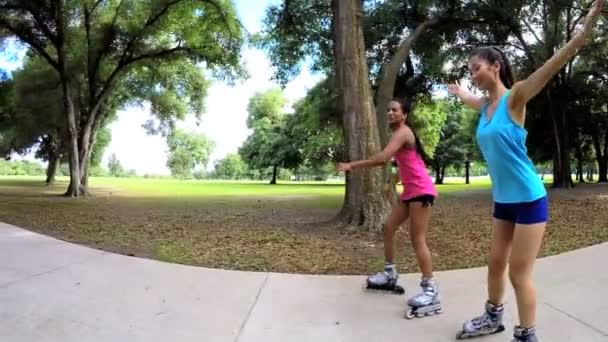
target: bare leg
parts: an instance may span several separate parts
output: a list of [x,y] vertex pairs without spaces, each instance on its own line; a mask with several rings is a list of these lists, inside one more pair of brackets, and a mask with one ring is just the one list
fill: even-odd
[[432,259],[430,251],[427,244],[426,238],[431,209],[431,206],[427,205],[426,207],[420,202],[412,202],[409,204],[410,226],[410,238],[415,251],[418,264],[421,272],[424,277],[429,278],[433,278],[432,263]]
[[510,259],[510,267],[509,276],[515,292],[518,306],[520,325],[525,328],[534,327],[536,316],[536,290],[534,284],[532,275],[535,263],[544,235],[546,223],[539,223],[541,224],[525,225],[517,224],[515,230],[513,241],[513,252]]
[[488,298],[489,302],[495,305],[500,305],[503,303],[506,284],[506,272],[507,264],[510,253],[513,237],[515,223],[498,219],[494,219],[494,224],[491,241],[490,253],[488,267]]
[[399,227],[408,217],[407,206],[400,202],[398,202],[393,205],[393,208],[385,224],[383,233],[384,237],[384,246],[385,262],[392,264],[394,263],[394,237],[396,232]]

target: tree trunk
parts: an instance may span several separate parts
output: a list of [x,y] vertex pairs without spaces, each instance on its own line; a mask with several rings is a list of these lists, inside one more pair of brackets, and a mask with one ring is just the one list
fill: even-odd
[[388,103],[393,99],[395,91],[395,83],[402,67],[410,53],[412,47],[424,32],[439,21],[435,18],[426,20],[422,23],[402,41],[388,63],[382,66],[381,75],[378,84],[378,89],[376,95],[376,111],[381,144],[384,146],[388,143],[390,135],[386,113]]
[[604,133],[604,148],[603,157],[600,161],[598,158],[599,177],[598,182],[603,183],[604,183],[608,182],[608,128]]
[[600,159],[598,159],[598,168],[599,174],[598,183],[604,183],[608,182],[608,157],[604,155],[604,158]]
[[584,177],[583,160],[583,155],[579,145],[577,149],[576,155],[577,161],[577,167],[576,180],[581,183],[585,183]]
[[439,184],[444,184],[445,172],[445,166],[443,166],[441,170],[441,183]]
[[435,173],[435,184],[440,185],[438,184],[443,184],[443,181],[441,177],[441,165],[440,165],[437,163],[436,162],[434,167]]
[[87,121],[84,127],[82,128],[80,136],[80,142],[79,159],[80,165],[82,193],[86,195],[90,195],[88,188],[88,182],[90,162],[92,151],[95,141],[97,130],[97,111],[94,112],[90,113],[89,112]]
[[60,156],[56,153],[52,153],[49,157],[46,174],[46,179],[45,183],[48,185],[52,185],[55,183],[56,179],[56,174],[59,166]]
[[[333,4],[333,29],[336,79],[339,100],[338,107],[342,113],[345,141],[347,148],[348,159],[352,161],[368,158],[382,149],[381,145],[377,118],[373,104],[369,82],[362,28],[362,5],[360,0],[335,0]],[[384,175],[379,167],[369,169],[359,169],[346,174],[346,187],[344,205],[335,218],[335,221],[347,226],[351,229],[381,231],[385,219],[390,209],[389,203],[382,194]]]
[[70,184],[65,195],[73,197],[79,197],[80,193],[80,174],[78,140],[78,131],[76,123],[76,115],[70,87],[70,79],[68,75],[65,45],[66,47],[66,36],[65,34],[67,25],[64,17],[65,13],[64,6],[64,0],[60,0],[56,2],[56,9],[55,18],[57,25],[57,49],[58,71],[61,82],[63,94],[63,108],[66,115],[68,131],[68,147],[70,170]]
[[599,176],[598,183],[608,182],[608,131],[604,133],[605,135],[604,140],[604,148],[603,150],[600,142],[601,138],[601,134],[598,127],[596,127],[592,130],[591,135],[593,142],[598,168],[598,172]]
[[470,160],[466,160],[465,165],[465,184],[470,184]]
[[277,177],[278,169],[278,165],[275,165],[273,168],[273,173],[272,180],[270,182],[271,185],[277,184]]
[[561,106],[555,106],[553,100],[560,101],[554,96],[549,95],[547,90],[550,116],[552,120],[555,146],[554,157],[553,178],[553,188],[570,188],[574,185],[572,180],[571,173],[568,135],[565,129],[567,126],[567,119],[566,114]]
[[88,185],[89,173],[90,161],[92,150],[92,145],[90,145],[86,152],[86,153],[84,157],[81,162],[81,181],[82,191],[84,195],[90,195]]

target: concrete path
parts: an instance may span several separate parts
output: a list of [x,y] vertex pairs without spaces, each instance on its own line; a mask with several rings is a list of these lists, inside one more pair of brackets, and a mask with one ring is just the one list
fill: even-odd
[[[441,287],[445,311],[442,315],[409,321],[404,319],[406,296],[362,292],[363,276],[314,276],[226,271],[176,265],[107,253],[53,239],[0,223],[0,342],[162,342],[215,341],[219,342],[382,341],[452,341],[464,320],[481,313],[485,295],[486,268],[482,268],[436,273]],[[576,341],[581,342],[608,341],[608,243],[540,260],[535,271],[539,292],[538,333],[544,342]],[[506,316],[507,332],[477,340],[510,342],[516,312],[513,294],[509,293]],[[402,275],[401,280],[409,296],[417,291],[418,275]]]

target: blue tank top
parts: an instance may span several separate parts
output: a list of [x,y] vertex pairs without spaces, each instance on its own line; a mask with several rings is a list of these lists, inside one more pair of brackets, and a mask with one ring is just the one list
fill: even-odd
[[508,97],[511,91],[507,91],[502,97],[492,117],[488,121],[486,115],[489,104],[485,104],[482,108],[476,134],[477,141],[483,156],[487,164],[492,184],[492,192],[495,203],[512,203],[531,202],[546,196],[546,190],[543,183],[537,173],[535,167],[527,154],[526,141],[527,131],[512,120],[508,111]]

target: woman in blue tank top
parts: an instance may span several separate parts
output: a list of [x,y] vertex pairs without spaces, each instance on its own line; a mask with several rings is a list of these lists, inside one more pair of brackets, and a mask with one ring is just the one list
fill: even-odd
[[465,322],[457,338],[467,338],[505,331],[502,321],[506,267],[509,263],[509,277],[515,291],[520,322],[514,329],[514,342],[538,342],[535,331],[536,317],[536,292],[532,277],[533,269],[543,238],[548,217],[547,194],[542,182],[527,154],[526,139],[527,132],[524,127],[527,102],[538,94],[550,80],[586,43],[592,32],[594,21],[601,12],[605,0],[598,0],[587,16],[582,31],[578,34],[540,68],[524,80],[514,83],[511,66],[505,55],[497,48],[484,47],[474,50],[469,60],[469,66],[474,84],[486,93],[487,97],[478,97],[461,87],[457,82],[448,86],[449,92],[460,98],[463,103],[481,112],[476,133],[477,141],[483,156],[487,163],[492,184],[492,193],[494,202],[493,225],[488,270],[488,297],[483,315]]

